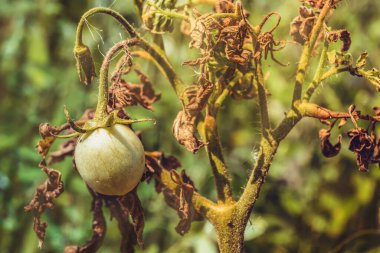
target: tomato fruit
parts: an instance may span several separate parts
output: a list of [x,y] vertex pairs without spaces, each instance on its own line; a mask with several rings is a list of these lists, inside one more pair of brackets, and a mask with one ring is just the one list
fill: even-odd
[[120,124],[116,124],[109,127],[95,129],[84,134],[79,137],[75,151],[75,161],[78,172],[86,183],[90,187],[96,192],[106,195],[124,195],[132,190],[139,182],[145,169],[145,158],[143,145],[140,140],[132,130],[127,126]]

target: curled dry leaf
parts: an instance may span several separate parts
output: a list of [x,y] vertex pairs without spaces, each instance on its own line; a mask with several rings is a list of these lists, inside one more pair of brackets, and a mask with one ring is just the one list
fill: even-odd
[[52,209],[54,205],[52,201],[56,198],[64,191],[64,187],[61,178],[61,173],[58,171],[47,167],[44,161],[42,161],[39,166],[45,172],[48,177],[43,184],[38,186],[33,198],[29,204],[24,208],[26,212],[32,212],[34,216],[34,224],[33,228],[39,240],[39,247],[41,248],[43,244],[47,226],[47,222],[41,222],[41,216],[45,209],[46,208]]
[[187,114],[186,111],[183,110],[178,113],[173,125],[173,133],[178,142],[186,147],[186,149],[193,153],[196,153],[200,148],[204,146],[204,142],[200,141],[195,135],[196,130],[195,125],[196,117]]
[[118,224],[118,227],[122,237],[120,247],[120,252],[125,253],[134,253],[134,245],[138,244],[137,243],[137,240],[135,232],[134,234],[134,229],[132,225],[129,220],[129,213],[122,209],[119,203],[116,198],[107,196],[104,198],[107,208],[109,208],[111,215],[112,218],[115,218]]
[[[163,153],[159,152],[146,152],[146,161],[148,169],[152,175],[156,175],[156,190],[163,193],[166,203],[171,207],[176,210],[180,218],[180,221],[176,228],[177,232],[182,235],[186,233],[190,228],[192,220],[201,220],[202,218],[200,214],[195,212],[191,202],[193,193],[196,190],[192,181],[187,174],[183,170],[180,174],[175,170],[181,166],[178,160],[173,156],[165,157]],[[167,188],[159,182],[159,176],[162,170],[169,171],[172,179],[178,186],[175,191]]]
[[293,20],[290,25],[290,35],[292,36],[293,40],[303,45],[303,44],[309,40],[310,34],[315,22],[316,18],[316,16],[313,10],[308,8],[304,6],[301,6],[299,10],[300,15],[293,19]]
[[102,197],[94,192],[88,187],[88,189],[91,194],[93,199],[92,202],[92,207],[91,209],[93,213],[92,230],[93,231],[92,238],[88,241],[82,246],[77,246],[73,245],[65,247],[64,253],[90,253],[97,252],[102,245],[106,232],[106,222],[103,214],[102,207],[103,203]]
[[121,79],[111,87],[109,91],[110,95],[109,103],[112,108],[122,108],[126,106],[136,105],[139,104],[145,108],[153,111],[153,103],[160,99],[161,94],[155,94],[152,84],[147,77],[140,70],[135,70],[139,77],[141,84],[133,84]]
[[233,0],[216,0],[214,5],[214,9],[216,13],[233,13],[235,12],[235,8],[236,6],[233,2],[235,1]]
[[320,143],[322,152],[325,157],[333,157],[337,155],[340,152],[342,140],[342,136],[340,135],[339,134],[338,141],[335,145],[334,145],[330,143],[329,138],[331,134],[331,130],[329,129],[321,129],[319,132]]
[[142,207],[135,188],[135,189],[123,196],[119,197],[117,197],[117,200],[120,206],[120,209],[125,213],[129,213],[130,216],[132,220],[133,230],[136,237],[137,242],[140,247],[143,247],[143,240],[144,218],[143,209]]
[[202,147],[204,146],[204,143],[198,139],[195,135],[196,129],[195,125],[197,116],[205,106],[213,90],[213,85],[209,81],[205,80],[202,84],[198,85],[193,85],[186,89],[181,99],[188,102],[184,106],[183,110],[178,113],[176,118],[174,121],[172,130],[175,137],[180,144],[185,146],[190,152],[195,153]]
[[342,29],[342,30],[333,31],[328,33],[327,36],[327,41],[332,42],[337,42],[338,40],[342,41],[343,44],[341,50],[343,52],[345,52],[349,50],[351,43],[351,38],[350,34],[346,29]]
[[[133,253],[134,251],[133,246],[137,244],[141,247],[143,247],[143,239],[144,219],[143,210],[135,188],[135,189],[123,196],[103,196],[104,199],[107,206],[110,210],[112,218],[115,218],[118,223],[118,227],[121,233],[122,237],[120,248],[120,252],[125,253]],[[133,223],[131,225],[129,218],[130,216]]]
[[371,162],[371,158],[375,149],[375,137],[368,134],[367,130],[366,130],[362,128],[357,128],[352,130],[347,133],[348,137],[350,138],[349,149],[355,153],[356,153],[357,158],[356,160],[359,167],[359,170],[363,172],[367,172],[368,170],[369,163]]
[[172,156],[165,156],[163,152],[160,152],[157,151],[153,152],[145,152],[146,163],[147,171],[145,177],[144,175],[144,179],[149,181],[150,179],[154,174],[159,175],[163,169],[170,171],[173,170],[177,170],[181,165],[179,161],[176,157]]
[[51,146],[54,142],[56,138],[55,135],[57,135],[61,132],[70,128],[70,125],[66,123],[59,127],[56,127],[51,125],[47,123],[41,123],[39,127],[39,132],[42,139],[38,142],[36,146],[38,154],[44,158],[45,158]]
[[180,220],[175,230],[181,235],[187,233],[191,226],[191,222],[194,220],[199,220],[200,216],[196,213],[192,204],[192,197],[195,189],[193,183],[183,170],[180,174],[174,170],[172,170],[171,173],[172,180],[178,184],[176,191],[176,193],[168,189],[164,189],[163,193],[166,201],[168,205],[177,210],[177,213],[180,219]]

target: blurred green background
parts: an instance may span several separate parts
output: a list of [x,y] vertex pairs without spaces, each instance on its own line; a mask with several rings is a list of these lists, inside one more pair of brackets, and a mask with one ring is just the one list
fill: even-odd
[[[45,246],[40,252],[37,248],[37,239],[32,229],[32,216],[24,213],[23,207],[30,201],[37,185],[45,179],[45,174],[38,169],[39,158],[34,147],[38,139],[38,125],[44,121],[57,125],[65,122],[62,105],[67,105],[72,115],[78,118],[86,108],[96,106],[97,87],[81,85],[76,74],[73,52],[76,24],[83,13],[91,7],[107,6],[119,11],[136,26],[141,27],[132,0],[95,0],[89,1],[67,0],[0,0],[0,253],[62,252],[65,245],[84,243],[91,235],[90,197],[82,181],[73,170],[70,158],[53,167],[62,170],[66,191],[57,199],[55,208],[46,212],[42,218],[49,222]],[[318,130],[322,125],[315,120],[304,119],[281,145],[255,207],[246,231],[246,252],[327,252],[349,237],[353,238],[338,252],[380,252],[380,236],[370,232],[380,228],[380,170],[374,165],[369,173],[358,173],[353,153],[347,150],[347,139],[340,155],[329,159],[323,158],[319,149]],[[143,131],[144,143],[147,150],[157,150],[176,155],[201,192],[215,201],[213,180],[205,152],[192,155],[177,143],[171,133],[171,125],[181,106],[169,84],[151,65],[140,62],[162,97],[153,113],[137,107],[129,110],[133,118],[154,117],[158,124],[136,124],[136,128]],[[205,222],[194,222],[189,233],[182,237],[173,230],[178,222],[177,214],[164,203],[163,196],[156,193],[153,184],[141,184],[138,190],[145,213],[144,248],[136,251],[154,253],[159,252],[176,253],[180,252],[209,253],[217,252],[216,239],[211,225]],[[257,103],[255,99],[242,101],[228,100],[221,111],[220,128],[224,152],[233,176],[233,185],[236,195],[240,193],[247,179],[259,145],[259,132]],[[380,68],[380,1],[366,0],[344,0],[330,23],[336,29],[347,28],[352,36],[351,52],[357,57],[364,49],[370,53],[370,64]],[[380,106],[380,97],[366,81],[343,74],[326,82],[314,97],[314,101],[335,110],[345,110],[353,102],[364,112],[370,113],[373,106]],[[281,67],[269,60],[264,67],[270,92],[270,107],[273,123],[279,122],[290,103],[297,60],[301,50],[300,46],[289,44],[286,49],[276,54],[281,61],[291,63],[288,67]],[[91,47],[98,68],[107,49],[126,35],[112,19],[100,15],[89,19],[92,29],[92,34],[86,28],[85,41]],[[275,34],[276,38],[290,40],[289,23],[298,13],[299,0],[282,0],[274,1],[245,1],[245,7],[251,12],[251,23],[258,23],[268,11],[275,10],[281,13],[283,19]],[[197,51],[186,48],[190,39],[180,34],[178,21],[176,32],[164,36],[166,51],[173,64],[187,83],[191,83],[195,75],[195,69],[180,66],[183,61],[197,56]],[[100,252],[118,252],[120,236],[115,221],[110,221],[104,245]],[[138,29],[147,38],[151,37],[142,28]]]

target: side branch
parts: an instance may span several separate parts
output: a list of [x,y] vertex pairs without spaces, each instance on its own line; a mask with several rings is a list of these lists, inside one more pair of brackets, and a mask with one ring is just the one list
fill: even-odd
[[256,63],[255,78],[257,83],[258,89],[258,94],[261,118],[262,132],[264,136],[266,135],[266,131],[270,129],[270,124],[268,111],[267,102],[267,98],[265,89],[264,84],[264,80],[262,68],[261,61],[257,61]]
[[311,97],[314,93],[315,91],[318,87],[321,82],[321,80],[323,76],[323,71],[325,64],[327,56],[329,45],[327,41],[325,41],[322,50],[318,66],[314,77],[312,82],[307,89],[302,100],[307,102],[310,101]]
[[261,141],[260,150],[251,174],[242,194],[237,204],[237,208],[239,213],[244,217],[244,220],[248,220],[250,214],[254,204],[259,196],[260,190],[264,182],[267,175],[274,156],[277,150],[279,143],[273,139],[271,134],[268,134],[267,138],[262,138]]
[[302,87],[304,83],[305,79],[306,71],[309,64],[311,54],[313,50],[328,13],[334,4],[334,0],[328,0],[325,4],[311,32],[309,42],[305,43],[303,51],[300,59],[296,76],[296,80],[293,95],[292,104],[292,108],[301,99],[302,91]]
[[203,137],[207,143],[206,148],[207,152],[214,175],[218,198],[219,200],[228,204],[234,202],[232,195],[231,182],[231,177],[228,171],[223,155],[220,140],[218,133],[217,126],[217,111],[219,111],[210,104],[207,108],[206,116],[204,120],[203,128],[204,132],[200,133],[204,136]]

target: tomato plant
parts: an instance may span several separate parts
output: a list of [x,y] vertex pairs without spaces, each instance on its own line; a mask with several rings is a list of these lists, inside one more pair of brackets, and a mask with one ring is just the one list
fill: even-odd
[[[322,152],[327,158],[340,154],[344,137],[338,136],[336,145],[330,142],[331,130],[350,126],[346,136],[349,140],[348,149],[355,154],[359,171],[368,172],[371,167],[380,163],[380,142],[377,136],[376,125],[380,120],[380,111],[376,104],[372,113],[362,113],[353,105],[347,106],[347,111],[339,112],[311,102],[311,98],[322,83],[339,74],[343,73],[366,79],[374,90],[380,91],[380,72],[376,69],[367,67],[368,52],[363,52],[355,59],[350,52],[351,36],[349,30],[330,27],[329,22],[341,0],[302,0],[298,15],[290,24],[291,41],[277,39],[276,32],[281,21],[281,14],[274,11],[267,14],[256,24],[251,23],[248,12],[239,0],[193,1],[179,6],[175,0],[161,1],[135,1],[146,29],[157,36],[174,31],[176,20],[180,20],[183,34],[189,36],[189,48],[198,50],[199,58],[186,60],[183,65],[197,68],[197,77],[193,84],[185,84],[171,65],[163,47],[142,37],[128,21],[116,11],[108,8],[94,8],[84,14],[78,24],[74,51],[80,80],[87,85],[94,81],[97,74],[91,51],[82,41],[82,31],[87,18],[96,14],[104,14],[114,18],[123,26],[130,37],[115,44],[106,54],[99,72],[99,95],[96,110],[86,111],[81,120],[73,121],[65,109],[67,123],[57,127],[46,124],[41,124],[40,133],[42,138],[37,147],[42,159],[40,166],[48,176],[47,181],[40,187],[31,203],[26,207],[27,211],[33,211],[35,216],[34,230],[43,244],[47,224],[40,221],[41,215],[45,208],[52,208],[54,199],[64,191],[60,172],[46,167],[57,162],[51,159],[46,161],[52,143],[58,138],[68,138],[72,152],[65,152],[62,156],[74,153],[77,170],[88,186],[93,199],[93,238],[83,246],[69,246],[66,251],[82,252],[95,251],[101,247],[105,232],[102,202],[111,210],[111,215],[117,219],[122,235],[122,252],[132,252],[134,243],[142,245],[143,217],[141,204],[135,191],[140,179],[147,182],[154,181],[158,193],[164,194],[168,205],[176,210],[180,219],[176,231],[183,236],[189,229],[193,221],[205,219],[212,224],[217,235],[220,252],[244,252],[244,232],[251,213],[280,144],[303,118],[309,117],[318,120],[326,126],[319,133]],[[159,99],[148,77],[133,62],[133,58],[140,58],[153,63],[170,82],[182,104],[182,108],[178,113],[173,123],[173,134],[179,143],[192,153],[206,151],[215,182],[218,200],[214,202],[198,192],[193,182],[183,169],[179,173],[180,162],[174,156],[166,156],[160,151],[144,151],[140,141],[129,127],[132,123],[150,120],[129,119],[128,106],[139,105],[151,111],[153,103]],[[232,192],[231,172],[225,160],[218,130],[218,115],[227,98],[255,100],[260,114],[259,120],[261,135],[259,150],[255,156],[255,161],[245,186],[238,196]],[[264,62],[268,61],[287,67],[275,55],[290,43],[302,46],[302,52],[298,61],[290,106],[280,122],[272,122],[268,101],[272,99],[266,83]],[[214,6],[213,12],[202,13],[190,7],[211,2]],[[134,84],[127,81],[127,76],[132,73],[138,74],[141,84]],[[123,227],[129,224],[130,214],[134,231],[126,234]],[[118,59],[110,78],[110,63],[114,58]],[[317,59],[316,68],[310,68],[313,59]],[[359,122],[368,126],[360,127]]]

